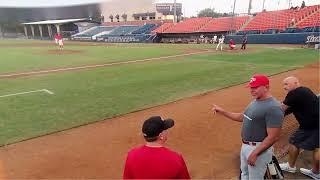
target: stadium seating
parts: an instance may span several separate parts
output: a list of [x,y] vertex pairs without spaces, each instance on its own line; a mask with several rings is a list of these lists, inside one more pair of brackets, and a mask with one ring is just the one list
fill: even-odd
[[308,17],[304,19],[300,22],[297,25],[298,28],[302,28],[316,26],[320,26],[320,11],[317,11],[317,12]]
[[[283,30],[294,25],[295,24],[300,21],[309,16],[316,18],[316,17],[317,16],[313,14],[319,11],[320,7],[319,5],[314,5],[316,6],[308,6],[304,8],[298,10],[290,9],[275,11],[269,11],[258,13],[248,25],[243,29],[244,31],[253,30],[260,30],[264,31],[270,29],[276,29]],[[312,22],[312,20],[314,18],[310,18]]]
[[195,32],[202,28],[205,24],[209,22],[212,18],[208,17],[205,17],[201,18],[191,18],[184,21],[180,22],[169,28],[164,32],[166,33],[188,33]]
[[140,20],[138,21],[134,21],[118,22],[104,22],[103,25],[106,26],[116,26],[131,25],[135,25],[140,26],[148,24],[155,24],[160,25],[164,23],[170,23],[173,21],[171,20]]
[[320,26],[315,26],[311,27],[307,27],[303,28],[303,32],[320,32]]
[[224,31],[237,30],[251,17],[247,16],[241,16],[237,17],[227,17],[217,18],[213,18],[203,27],[198,31],[202,32],[215,32]]
[[72,36],[75,37],[90,37],[105,31],[112,31],[110,30],[114,29],[114,27],[102,26],[95,26],[97,27],[93,27],[85,31],[78,33]]
[[163,24],[159,27],[151,32],[154,33],[161,33],[165,32],[165,31],[175,25],[172,23],[165,23]]
[[136,30],[131,33],[132,34],[150,34],[152,30],[156,28],[158,26],[155,24],[147,24],[143,26]]
[[111,32],[107,35],[119,36],[123,36],[129,34],[134,31],[140,28],[140,26],[131,26],[125,25],[127,26],[120,26],[116,28]]

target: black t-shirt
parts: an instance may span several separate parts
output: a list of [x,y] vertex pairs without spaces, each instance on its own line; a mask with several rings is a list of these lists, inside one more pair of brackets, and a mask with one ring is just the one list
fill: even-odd
[[288,106],[289,106],[288,111],[286,114],[292,112],[296,118],[299,123],[300,127],[300,129],[319,129],[319,99],[309,88],[303,87],[299,87],[295,89],[290,91],[287,95],[283,103]]

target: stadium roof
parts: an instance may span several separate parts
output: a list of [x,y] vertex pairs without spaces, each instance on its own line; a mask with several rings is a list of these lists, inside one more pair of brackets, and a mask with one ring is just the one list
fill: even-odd
[[63,24],[72,22],[76,22],[88,20],[90,19],[86,18],[82,18],[80,19],[71,19],[55,20],[49,20],[41,21],[33,22],[23,23],[21,24],[30,25],[34,25],[49,24]]

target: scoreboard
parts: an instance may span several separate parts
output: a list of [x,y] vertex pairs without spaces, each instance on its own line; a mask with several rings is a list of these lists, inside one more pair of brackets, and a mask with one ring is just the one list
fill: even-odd
[[[174,15],[174,3],[158,3],[157,2],[156,7],[157,12],[162,13],[164,15]],[[176,3],[176,12],[178,16],[182,15],[182,3]]]

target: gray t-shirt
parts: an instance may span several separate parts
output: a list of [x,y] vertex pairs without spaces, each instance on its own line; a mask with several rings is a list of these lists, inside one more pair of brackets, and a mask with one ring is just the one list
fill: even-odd
[[258,142],[262,142],[267,136],[267,128],[281,128],[282,126],[284,115],[283,111],[281,110],[280,103],[274,98],[272,97],[265,100],[260,101],[256,100],[252,101],[247,108],[244,113],[244,117],[242,127],[241,135],[243,140],[247,141]]

